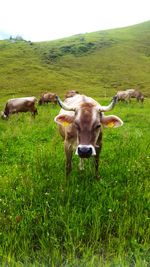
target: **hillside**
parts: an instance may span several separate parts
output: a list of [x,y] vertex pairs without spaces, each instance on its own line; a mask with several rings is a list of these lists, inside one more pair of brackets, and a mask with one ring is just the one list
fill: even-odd
[[138,88],[147,95],[150,95],[150,79],[149,75],[150,71],[150,21],[124,28],[76,35],[69,38],[62,39],[55,41],[34,43],[23,41],[12,42],[11,40],[0,41],[0,92],[1,98],[6,99],[11,96],[34,95],[38,96],[44,91],[54,91],[63,96],[65,91],[69,89],[76,89],[83,93],[87,93],[93,96],[110,96],[120,89],[133,88]]

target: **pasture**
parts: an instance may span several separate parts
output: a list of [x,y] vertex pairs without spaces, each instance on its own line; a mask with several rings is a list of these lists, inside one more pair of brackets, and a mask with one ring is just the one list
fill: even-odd
[[[115,129],[104,129],[103,146],[100,158],[100,170],[101,179],[98,181],[93,178],[93,160],[87,160],[84,172],[78,170],[78,157],[73,155],[73,170],[67,181],[65,177],[65,160],[62,140],[58,133],[54,119],[60,108],[47,105],[38,107],[38,115],[34,120],[29,113],[16,115],[12,115],[9,120],[0,120],[0,221],[0,266],[35,267],[53,266],[76,267],[102,267],[123,267],[127,266],[146,267],[150,265],[150,185],[149,181],[150,149],[149,127],[150,123],[149,108],[150,100],[146,99],[143,105],[133,100],[130,104],[122,103],[117,103],[116,107],[108,114],[114,114],[120,117],[125,123],[122,127]],[[111,98],[98,99],[101,104],[108,104]],[[3,106],[1,99],[1,107]]]

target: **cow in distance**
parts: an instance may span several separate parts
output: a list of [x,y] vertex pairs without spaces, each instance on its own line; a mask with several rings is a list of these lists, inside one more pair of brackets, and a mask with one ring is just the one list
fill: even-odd
[[130,96],[130,98],[136,98],[137,102],[139,102],[143,103],[144,101],[144,95],[139,91],[135,89],[127,89],[126,92],[128,92]]
[[131,97],[129,92],[127,91],[118,91],[116,95],[117,96],[117,100],[120,101],[122,101],[128,103],[130,102],[130,97]]
[[55,93],[47,92],[43,94],[42,95],[39,100],[38,103],[40,105],[47,103],[48,105],[48,103],[52,103],[56,105],[57,104],[57,100],[56,95]]
[[4,119],[9,118],[10,115],[15,113],[24,112],[31,112],[31,113],[35,118],[35,116],[37,113],[37,108],[35,106],[37,100],[36,97],[32,96],[33,97],[25,97],[19,98],[9,99],[6,104],[4,110],[1,114],[1,117]]

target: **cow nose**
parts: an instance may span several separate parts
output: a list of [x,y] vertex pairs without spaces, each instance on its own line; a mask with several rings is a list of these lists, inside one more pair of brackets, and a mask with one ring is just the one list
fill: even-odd
[[78,147],[78,155],[82,158],[87,158],[91,156],[92,154],[92,148],[87,146],[82,146],[84,147]]

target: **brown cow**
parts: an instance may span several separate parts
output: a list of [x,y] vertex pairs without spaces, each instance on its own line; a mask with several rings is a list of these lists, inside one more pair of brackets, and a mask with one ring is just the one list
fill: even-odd
[[3,112],[2,113],[2,118],[8,118],[10,114],[12,114],[22,112],[26,112],[30,111],[34,118],[37,113],[37,108],[35,106],[36,101],[37,101],[36,97],[32,96],[33,97],[16,98],[8,100],[5,106],[5,108]]
[[98,179],[99,155],[101,150],[102,142],[102,128],[105,127],[109,128],[118,127],[123,124],[122,120],[118,117],[113,115],[106,116],[102,113],[110,110],[114,107],[118,97],[115,96],[109,106],[102,106],[97,102],[93,99],[84,95],[77,94],[70,98],[65,99],[64,104],[58,97],[58,103],[62,108],[59,114],[55,117],[55,121],[58,125],[60,133],[64,140],[64,144],[66,157],[66,172],[67,176],[71,170],[72,153],[75,148],[75,154],[80,157],[80,170],[82,167],[82,160],[89,157],[94,156],[95,160],[95,174]]
[[47,92],[43,94],[39,100],[38,104],[41,105],[47,103],[52,103],[57,104],[57,100],[56,95],[55,93]]
[[74,95],[79,94],[79,92],[74,90],[71,90],[67,92],[65,96],[65,98],[73,97]]
[[140,100],[143,104],[144,98],[143,94],[139,91],[134,89],[127,89],[126,92],[128,92],[130,96],[130,98],[136,98],[139,103]]

